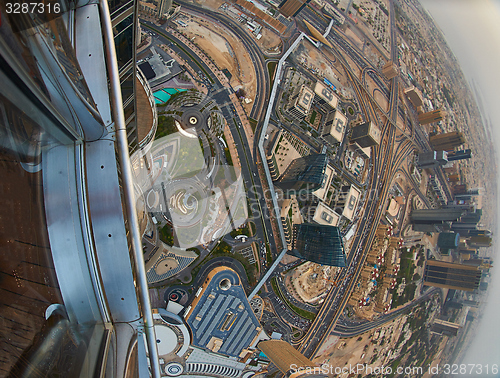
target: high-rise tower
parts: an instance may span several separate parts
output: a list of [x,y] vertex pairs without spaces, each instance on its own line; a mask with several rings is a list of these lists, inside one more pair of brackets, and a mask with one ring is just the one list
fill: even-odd
[[298,158],[291,162],[291,163],[275,183],[276,186],[284,191],[287,198],[291,194],[302,195],[306,195],[320,188],[323,183],[328,159],[326,154],[314,154],[299,158]]
[[[446,112],[443,111],[438,109],[439,110],[435,110],[425,113],[419,114],[418,116],[418,120],[421,125],[429,124],[430,123],[437,122],[441,120],[446,116]],[[435,148],[437,150],[441,148]]]
[[453,161],[457,160],[470,159],[472,156],[471,150],[470,149],[467,149],[463,150],[455,151],[448,153],[448,161]]
[[308,223],[294,225],[294,231],[292,249],[291,254],[297,257],[305,259],[319,264],[331,266],[345,267],[346,261],[345,250],[339,228],[334,226]]
[[481,271],[476,267],[434,260],[428,260],[425,266],[424,275],[424,285],[458,290],[473,291],[478,289],[481,278]]
[[455,132],[451,132],[442,134],[434,135],[429,138],[430,143],[434,150],[442,150],[447,151],[452,150],[456,147],[458,147],[464,143],[465,143],[465,139],[461,132],[453,131]]

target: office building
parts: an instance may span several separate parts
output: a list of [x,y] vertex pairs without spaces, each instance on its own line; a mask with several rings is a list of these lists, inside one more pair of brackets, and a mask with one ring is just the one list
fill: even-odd
[[[442,183],[436,175],[429,175],[429,187],[431,187],[439,203],[444,207],[447,205],[448,201],[447,192],[446,194],[445,188],[444,188]],[[446,185],[446,182],[443,184]]]
[[357,143],[360,147],[364,148],[374,146],[380,144],[381,136],[380,130],[376,125],[371,122],[367,122],[353,128],[350,139],[351,143]]
[[279,10],[284,16],[289,17],[294,17],[311,1],[309,0],[284,0],[280,3],[279,8]]
[[99,3],[83,2],[76,7],[66,2],[60,2],[62,15],[47,22],[45,15],[34,13],[29,15],[1,13],[2,38],[0,42],[0,98],[2,158],[2,196],[8,205],[1,208],[2,228],[2,288],[9,305],[0,306],[0,314],[5,321],[0,334],[3,353],[0,370],[9,376],[26,376],[34,373],[41,376],[99,376],[111,371],[113,376],[125,376],[133,364],[138,376],[160,377],[157,345],[142,254],[141,231],[136,211],[130,154],[150,145],[156,130],[156,116],[153,97],[144,75],[136,68],[135,49],[139,36],[135,1],[103,1]]
[[458,290],[471,291],[478,289],[481,278],[481,271],[476,267],[442,261],[432,260],[427,260],[424,270],[424,278],[423,276],[424,285]]
[[329,144],[334,145],[342,142],[345,132],[347,124],[347,118],[341,112],[337,110],[338,111],[330,112],[327,116],[322,135],[323,139],[327,141]]
[[464,149],[466,150],[462,150],[450,152],[448,154],[448,161],[453,161],[466,159],[470,159],[472,156],[471,150],[469,149]]
[[461,184],[453,186],[453,193],[455,196],[459,194],[465,194],[466,192],[466,185],[464,184]]
[[470,236],[467,242],[467,245],[472,248],[490,247],[492,244],[492,240],[491,236]]
[[463,264],[466,265],[477,267],[479,268],[480,267],[485,263],[482,258],[471,258],[469,259],[465,260],[464,259]]
[[459,219],[463,215],[464,211],[460,209],[415,209],[411,212],[410,216],[412,223],[425,223],[427,224],[438,223],[446,221],[455,221]]
[[310,222],[314,222],[322,225],[326,225],[337,226],[341,216],[323,203],[323,202],[319,202],[317,205],[309,206],[305,209],[306,211],[307,220]]
[[[477,209],[474,211],[468,211],[458,220],[453,222],[450,228],[454,231],[460,232],[460,230],[475,230],[477,227],[477,225],[480,221],[482,214],[482,209]],[[465,231],[461,233],[465,236]]]
[[345,17],[342,13],[329,3],[325,1],[323,9],[323,13],[329,18],[333,17],[333,21],[334,19],[338,25],[343,25],[345,21]]
[[414,105],[416,109],[417,107],[422,106],[423,102],[423,97],[421,91],[417,88],[413,86],[407,88],[403,91],[413,105]]
[[442,249],[444,250],[455,249],[458,247],[460,239],[460,234],[453,232],[444,232],[439,234],[438,239],[437,246]]
[[275,185],[283,191],[286,198],[293,194],[294,195],[306,196],[320,188],[323,184],[328,158],[326,154],[313,154],[293,160],[287,168],[275,183]]
[[[440,121],[446,116],[446,112],[443,111],[438,109],[439,110],[434,110],[426,113],[422,113],[418,115],[418,120],[421,125],[425,125],[431,123]],[[439,150],[443,148],[434,147],[435,150]]]
[[397,65],[391,61],[389,61],[383,66],[382,70],[382,74],[389,80],[399,75],[399,69]]
[[327,200],[328,195],[331,194],[329,191],[332,182],[335,177],[337,177],[336,172],[331,165],[327,165],[325,172],[323,181],[321,187],[312,193],[314,195],[311,199],[312,203],[316,203],[319,201],[323,201]]
[[297,257],[323,265],[345,267],[346,261],[345,251],[341,234],[338,227],[318,224],[306,223],[294,225],[292,248],[291,254]]
[[478,188],[474,189],[470,189],[460,193],[455,194],[455,198],[458,200],[469,200],[469,202],[472,198],[477,196],[481,194],[481,188]]
[[441,232],[450,230],[450,222],[460,219],[461,215],[466,212],[462,209],[446,208],[441,209],[413,209],[410,215],[410,220],[413,230],[419,232]]
[[445,133],[431,136],[429,139],[431,145],[434,150],[441,150],[448,151],[452,150],[457,147],[461,146],[465,142],[465,138],[463,136],[461,132],[457,132],[453,132]]
[[163,18],[169,11],[172,5],[173,1],[174,0],[159,0],[158,7],[158,16],[159,18]]
[[423,152],[418,154],[418,162],[417,164],[419,168],[424,169],[433,169],[439,167],[440,165],[444,165],[448,162],[447,155],[447,151],[431,151],[427,152]]
[[330,87],[319,81],[317,81],[314,90],[315,94],[314,103],[323,108],[327,108],[324,110],[335,110],[338,104],[339,100],[338,96],[334,92]]
[[464,299],[460,302],[465,306],[473,307],[475,308],[479,307],[480,302],[476,300],[470,300]]
[[[268,7],[260,2],[255,2],[244,0],[236,0],[236,4],[245,10],[246,14],[250,13],[254,16],[251,17],[261,25],[255,25],[251,20],[249,26],[252,25],[251,28],[256,28],[251,31],[256,35],[260,31],[262,27],[262,23],[266,24],[273,29],[279,34],[281,35],[285,33],[287,29],[288,25],[287,21],[282,22],[281,15],[276,14],[276,17],[274,17],[269,14]],[[280,6],[275,0],[272,0],[269,2],[275,6]]]
[[314,92],[309,88],[303,84],[299,92],[293,96],[291,98],[292,105],[287,109],[288,113],[294,117],[298,119],[302,119],[309,114],[314,97]]
[[331,201],[331,206],[336,212],[349,220],[352,220],[360,197],[361,193],[358,188],[353,185],[343,185],[336,194],[335,198]]
[[457,336],[458,332],[461,328],[460,324],[447,321],[439,319],[436,319],[432,325],[431,328],[431,333],[433,333],[445,336]]
[[491,231],[487,230],[470,230],[469,232],[469,236],[491,236]]

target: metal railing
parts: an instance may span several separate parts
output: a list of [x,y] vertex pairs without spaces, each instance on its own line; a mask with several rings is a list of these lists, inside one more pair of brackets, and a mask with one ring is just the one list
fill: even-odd
[[111,104],[115,124],[117,144],[117,150],[120,161],[121,173],[123,184],[124,201],[129,223],[129,230],[131,234],[133,256],[135,264],[139,300],[143,314],[144,327],[148,349],[151,373],[154,378],[160,378],[161,376],[158,353],[151,306],[149,297],[145,266],[138,221],[135,204],[135,198],[133,186],[133,176],[129,152],[125,119],[123,109],[117,59],[108,4],[106,0],[100,0],[100,4],[102,28],[105,45],[108,72],[110,84]]

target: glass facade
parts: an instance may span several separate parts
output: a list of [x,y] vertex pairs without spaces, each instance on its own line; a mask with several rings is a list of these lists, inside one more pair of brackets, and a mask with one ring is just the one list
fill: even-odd
[[304,223],[302,224],[294,225],[294,234],[292,248],[292,254],[297,257],[323,265],[342,267],[346,266],[345,250],[339,228],[334,226],[321,225],[315,224]]
[[470,291],[477,290],[479,287],[482,272],[476,267],[459,264],[433,260],[429,260],[426,264],[424,274],[424,285],[433,286],[451,289]]
[[[145,347],[137,348],[138,342],[143,344],[144,313],[151,305],[139,299],[138,277],[130,239],[131,220],[126,216],[123,171],[114,137],[114,112],[111,107],[110,74],[106,65],[105,25],[106,9],[98,4],[82,3],[70,12],[66,2],[49,2],[61,10],[55,14],[11,14],[3,1],[0,6],[0,161],[2,205],[0,209],[1,303],[1,342],[0,376],[98,376],[102,373],[108,376],[138,376],[140,368],[145,366],[148,377]],[[135,125],[135,95],[135,2],[109,2],[113,13],[111,21],[121,74],[123,100],[128,106],[124,109],[130,125]],[[134,127],[129,127],[129,140],[137,144]]]
[[322,187],[326,168],[328,162],[328,158],[326,154],[313,154],[296,159],[290,163],[288,167],[275,184],[284,191],[289,194],[295,194],[300,195],[300,192],[310,193]]
[[116,50],[118,62],[118,67],[120,70],[127,65],[131,63],[134,56],[135,51],[134,44],[134,24],[134,14],[130,14],[127,18],[115,25],[113,29]]

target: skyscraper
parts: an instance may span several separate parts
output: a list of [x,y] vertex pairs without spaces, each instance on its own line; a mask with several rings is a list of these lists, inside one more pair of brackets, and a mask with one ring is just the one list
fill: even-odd
[[425,224],[439,223],[445,221],[455,221],[459,219],[462,215],[464,211],[460,209],[413,209],[410,215],[412,223],[427,223]]
[[452,150],[456,147],[458,147],[464,143],[465,143],[465,139],[461,132],[454,131],[456,132],[450,132],[431,136],[429,139],[430,143],[434,150],[442,150],[447,151]]
[[6,12],[5,3],[0,4],[0,82],[0,137],[2,161],[0,168],[3,178],[0,186],[7,205],[1,207],[2,281],[0,285],[3,292],[0,314],[7,323],[0,331],[2,348],[5,352],[0,363],[1,371],[14,376],[22,376],[34,371],[43,376],[127,375],[149,375],[148,363],[153,377],[160,377],[156,341],[142,253],[141,237],[135,206],[130,154],[151,142],[156,128],[154,101],[146,81],[136,67],[135,50],[137,34],[136,1],[103,1],[98,3],[83,2],[76,7],[70,2],[54,2],[53,14],[14,14]]
[[448,161],[453,161],[466,159],[470,159],[472,156],[471,150],[470,149],[466,149],[466,150],[453,151],[453,152],[448,153]]
[[309,88],[305,85],[303,85],[297,94],[291,97],[292,105],[288,108],[288,112],[293,116],[298,119],[302,119],[309,114],[314,97],[314,92]]
[[294,230],[292,248],[291,254],[297,257],[320,264],[330,266],[345,267],[346,261],[345,250],[339,228],[335,226],[307,223],[294,225]]
[[480,221],[482,214],[482,209],[477,209],[474,211],[468,211],[458,220],[453,222],[451,228],[455,231],[460,232],[460,230],[476,230],[477,225]]
[[417,107],[422,106],[423,102],[422,95],[421,91],[417,88],[413,86],[412,86],[405,89],[404,92],[414,106]]
[[438,166],[446,164],[448,162],[447,155],[447,151],[430,151],[428,152],[423,152],[418,154],[418,168],[424,169],[437,168]]
[[438,239],[437,245],[439,248],[447,250],[448,249],[454,249],[458,247],[459,242],[460,238],[460,234],[453,232],[444,232],[439,234]]
[[461,327],[460,324],[446,321],[440,319],[436,319],[432,325],[431,328],[431,332],[434,333],[442,335],[451,336],[457,336],[458,332]]
[[291,163],[275,183],[275,185],[284,191],[284,195],[288,198],[292,194],[301,195],[310,193],[322,187],[328,159],[327,154],[313,154],[304,157],[298,158],[291,162]]
[[[430,123],[437,122],[441,120],[446,116],[446,112],[443,111],[438,109],[439,110],[435,110],[425,113],[423,113],[418,115],[418,120],[421,125],[429,124]],[[439,148],[435,147],[434,149],[438,150],[442,148]]]
[[158,9],[158,17],[161,18],[169,11],[172,5],[173,1],[174,0],[159,0]]
[[492,245],[492,238],[489,236],[471,236],[468,240],[467,245],[473,248],[488,247]]
[[381,134],[379,128],[371,122],[367,122],[353,128],[350,139],[352,143],[356,142],[360,146],[364,148],[379,145],[381,140]]
[[426,263],[424,273],[424,285],[458,290],[471,291],[478,289],[481,278],[481,271],[476,267],[459,264],[433,260],[428,260]]
[[342,142],[347,124],[347,118],[339,111],[329,112],[325,124],[323,128],[322,137],[329,143],[333,145]]

